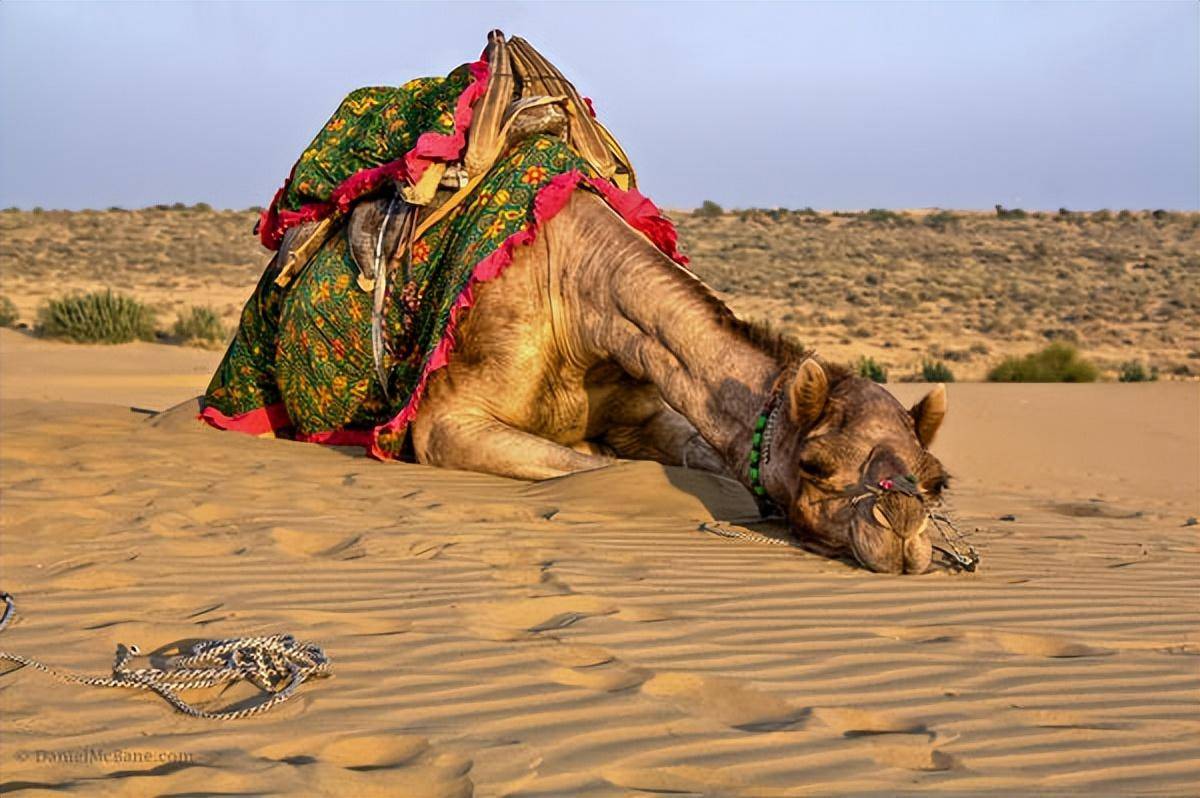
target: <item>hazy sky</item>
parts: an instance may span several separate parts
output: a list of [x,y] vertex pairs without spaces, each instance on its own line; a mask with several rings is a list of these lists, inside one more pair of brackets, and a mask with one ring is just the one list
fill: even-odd
[[492,26],[529,39],[574,81],[631,154],[645,192],[667,207],[693,207],[708,197],[726,206],[905,207],[1200,208],[1200,4],[1195,2],[581,3],[34,3],[0,2],[0,206],[98,207],[205,201],[225,208],[266,204],[302,149],[347,92],[362,85],[397,84],[420,75],[439,75],[477,56]]

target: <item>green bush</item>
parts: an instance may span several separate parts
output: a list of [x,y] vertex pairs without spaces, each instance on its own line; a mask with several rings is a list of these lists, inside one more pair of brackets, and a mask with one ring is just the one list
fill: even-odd
[[1027,218],[1028,214],[1024,210],[1019,208],[1007,209],[997,203],[995,210],[997,218],[1004,220],[1023,219]]
[[49,301],[39,309],[36,331],[41,336],[78,342],[123,343],[135,340],[153,340],[155,336],[155,315],[153,310],[132,298],[108,290],[89,294],[77,294]]
[[947,211],[939,211],[929,214],[924,218],[923,223],[927,226],[938,231],[942,231],[951,226],[957,226],[959,219],[955,214]]
[[694,215],[703,218],[712,218],[722,216],[725,212],[722,206],[711,200],[705,200],[702,204],[694,213]]
[[1118,378],[1120,382],[1139,382],[1156,381],[1158,378],[1158,372],[1156,368],[1147,369],[1140,361],[1129,361],[1122,364],[1119,369],[1119,374]]
[[894,226],[905,226],[909,225],[913,222],[905,215],[886,209],[873,208],[860,215],[862,219],[869,222]]
[[226,331],[216,312],[211,307],[193,306],[185,312],[179,314],[173,328],[173,333],[182,343],[205,347],[214,347],[222,345],[225,341]]
[[19,313],[17,308],[10,298],[0,294],[0,327],[13,327],[19,318]]
[[921,376],[923,381],[928,382],[934,382],[947,383],[955,381],[953,373],[949,367],[942,361],[937,361],[925,360],[922,365]]
[[887,369],[881,364],[875,361],[873,358],[864,356],[858,362],[857,367],[857,371],[860,376],[870,379],[877,383],[886,383],[888,375]]
[[1039,352],[1020,357],[1008,357],[991,371],[986,379],[995,382],[1069,382],[1075,383],[1094,382],[1100,373],[1093,364],[1081,358],[1074,346],[1061,342],[1054,342]]

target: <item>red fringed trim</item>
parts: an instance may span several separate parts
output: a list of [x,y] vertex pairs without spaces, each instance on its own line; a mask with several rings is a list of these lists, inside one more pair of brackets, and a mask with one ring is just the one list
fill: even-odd
[[237,431],[253,435],[259,435],[269,432],[274,432],[291,427],[292,423],[283,403],[275,403],[234,416],[227,416],[213,406],[205,407],[198,417],[217,429]]
[[[373,430],[353,429],[339,429],[308,434],[296,432],[295,440],[305,442],[336,446],[351,446],[362,447],[374,453],[375,443]],[[384,456],[377,459],[389,459]]]
[[421,135],[412,149],[399,159],[371,169],[361,170],[345,180],[332,191],[329,202],[309,203],[294,211],[280,208],[279,205],[292,181],[296,165],[260,218],[259,238],[265,248],[277,250],[286,230],[299,224],[324,218],[336,210],[347,212],[355,200],[375,190],[388,180],[399,178],[411,185],[418,181],[431,163],[457,161],[465,147],[466,135],[473,117],[473,105],[486,91],[489,72],[487,62],[482,59],[467,66],[473,80],[458,97],[454,117],[454,131],[448,135],[430,131]]
[[672,222],[664,216],[659,208],[650,200],[635,189],[622,190],[606,180],[599,178],[589,178],[589,183],[606,201],[615,210],[633,227],[644,234],[665,254],[680,265],[687,266],[690,260],[677,250],[678,238],[676,229]]

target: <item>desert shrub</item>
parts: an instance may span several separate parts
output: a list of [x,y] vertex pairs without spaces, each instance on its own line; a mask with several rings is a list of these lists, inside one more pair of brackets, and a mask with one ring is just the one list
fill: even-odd
[[1107,209],[1100,209],[1092,213],[1090,217],[1092,221],[1102,223],[1112,221],[1113,215],[1111,211]]
[[174,324],[173,333],[182,343],[207,347],[215,347],[225,343],[226,331],[216,312],[211,307],[193,306],[185,312],[180,313]]
[[1038,352],[1021,357],[1014,356],[1007,358],[989,372],[987,379],[994,382],[1067,382],[1071,383],[1094,382],[1099,373],[1095,365],[1080,357],[1074,346],[1061,342],[1055,342]]
[[877,383],[886,383],[888,374],[885,367],[870,357],[864,356],[858,361],[857,368],[857,373],[861,376],[872,380]]
[[199,202],[192,205],[192,210],[202,212],[207,212],[212,211],[212,207],[209,203],[203,202]]
[[810,206],[805,207],[800,209],[795,212],[797,215],[806,216],[819,216],[819,213]]
[[922,363],[921,377],[924,382],[939,382],[946,383],[955,381],[953,373],[949,367],[942,361],[927,360]]
[[108,291],[86,294],[78,294],[50,300],[40,308],[36,328],[38,334],[45,337],[63,339],[77,342],[122,343],[137,340],[154,340],[154,311],[133,298]]
[[951,226],[957,226],[959,222],[959,218],[953,213],[946,211],[940,211],[927,215],[923,221],[925,225],[935,230],[942,231]]
[[911,220],[902,214],[897,213],[886,209],[872,208],[861,215],[862,219],[869,222],[897,226],[903,226],[911,224]]
[[1158,376],[1158,372],[1156,368],[1147,369],[1144,364],[1139,361],[1129,361],[1120,365],[1118,378],[1120,382],[1144,382],[1157,380]]
[[998,203],[995,207],[996,215],[998,219],[1006,220],[1025,219],[1028,215],[1023,209],[1017,208],[1007,209]]
[[703,218],[715,218],[723,215],[725,211],[719,204],[711,200],[705,200],[698,209],[695,210],[694,215]]
[[0,294],[0,327],[11,327],[19,320],[19,313],[15,304],[6,296]]

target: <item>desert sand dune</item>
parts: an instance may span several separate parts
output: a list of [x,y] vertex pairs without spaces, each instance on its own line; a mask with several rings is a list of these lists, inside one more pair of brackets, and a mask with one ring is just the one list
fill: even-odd
[[[103,674],[118,642],[151,650],[181,641],[287,631],[322,645],[333,659],[333,678],[305,684],[294,700],[256,718],[222,723],[183,717],[150,693],[61,685],[29,668],[0,676],[3,789],[21,794],[322,794],[429,796],[551,796],[879,794],[1195,794],[1200,787],[1198,684],[1200,546],[1186,518],[1200,514],[1200,387],[1193,383],[1066,385],[951,385],[949,418],[935,449],[955,475],[952,498],[984,559],[979,573],[887,577],[795,549],[728,540],[700,531],[701,522],[747,515],[753,503],[720,477],[634,462],[533,485],[475,474],[369,461],[353,451],[222,433],[191,422],[185,409],[157,419],[129,408],[162,409],[201,392],[218,354],[151,345],[88,348],[47,343],[0,330],[2,588],[17,596],[19,615],[0,636],[0,646],[67,669]],[[252,696],[244,684],[220,697],[209,691],[188,696],[209,708]],[[904,384],[896,392],[911,400],[924,386]],[[81,762],[79,751],[108,753]]]

